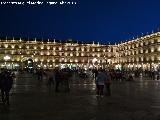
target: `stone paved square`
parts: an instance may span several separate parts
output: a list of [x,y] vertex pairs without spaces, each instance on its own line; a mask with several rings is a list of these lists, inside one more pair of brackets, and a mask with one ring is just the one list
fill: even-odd
[[27,74],[18,77],[14,82],[13,88],[10,95],[10,100],[11,104],[9,107],[4,105],[0,102],[0,120],[61,120],[160,120],[160,81],[151,80],[145,79],[138,79],[133,82],[121,81],[114,81],[112,84],[112,96],[96,97],[95,91],[96,87],[93,79],[76,79],[72,80],[71,85],[71,89],[70,93],[66,93],[62,90],[58,93],[54,93],[54,88],[49,89],[46,85],[46,79],[43,79],[43,81],[39,82],[31,75]]

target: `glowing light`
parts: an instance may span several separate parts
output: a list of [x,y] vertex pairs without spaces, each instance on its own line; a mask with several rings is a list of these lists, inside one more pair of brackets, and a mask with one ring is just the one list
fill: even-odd
[[35,62],[39,61],[37,60],[39,59],[35,58]]
[[75,61],[76,62],[78,62],[77,58]]
[[10,56],[6,55],[5,57],[4,55],[4,60],[10,60],[12,58]]
[[62,49],[60,46],[59,50],[61,51]]
[[15,48],[15,46],[13,45],[10,47]]
[[5,44],[5,48],[8,48],[8,44]]

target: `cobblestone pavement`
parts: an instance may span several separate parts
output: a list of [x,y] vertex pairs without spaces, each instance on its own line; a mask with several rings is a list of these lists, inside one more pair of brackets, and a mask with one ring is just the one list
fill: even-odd
[[74,79],[71,84],[71,89],[70,93],[65,93],[62,89],[59,93],[55,93],[53,88],[49,89],[46,85],[46,80],[39,82],[33,76],[25,74],[25,75],[19,77],[14,81],[14,85],[10,95],[11,99],[11,106],[5,106],[0,102],[0,120],[160,120],[160,81],[148,80],[142,79],[138,79],[134,82],[126,82],[122,81],[122,82],[118,81],[112,83],[112,96],[105,96],[102,98],[96,97],[95,92],[95,85],[93,79]]

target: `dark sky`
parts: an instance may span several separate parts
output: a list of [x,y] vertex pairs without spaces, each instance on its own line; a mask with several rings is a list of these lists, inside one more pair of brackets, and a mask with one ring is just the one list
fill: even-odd
[[[96,41],[101,43],[105,43],[109,42],[113,43],[127,40],[137,36],[141,36],[142,34],[150,33],[154,30],[155,32],[159,28],[160,24],[160,0],[66,0],[69,1],[75,1],[78,3],[75,5],[58,5],[50,6],[46,4],[40,5],[23,5],[25,6],[19,5],[0,5],[0,34],[2,37],[6,36],[13,37],[11,36],[18,37],[41,38],[45,39],[48,38],[52,38],[64,40],[71,38],[74,40],[84,41]],[[49,0],[51,1],[55,1],[59,2],[61,0]]]

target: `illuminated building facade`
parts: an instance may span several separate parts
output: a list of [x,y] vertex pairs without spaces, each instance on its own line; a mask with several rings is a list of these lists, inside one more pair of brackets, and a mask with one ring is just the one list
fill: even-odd
[[0,64],[1,68],[6,67],[9,69],[14,69],[33,68],[47,68],[51,69],[57,67],[62,68],[66,67],[75,68],[86,68],[84,69],[91,68],[97,68],[102,67],[102,68],[106,67],[107,63],[107,58],[111,57],[111,47],[108,45],[93,44],[85,44],[71,43],[67,43],[55,42],[55,40],[51,43],[48,39],[48,42],[41,42],[36,40],[32,41],[27,41],[20,39],[21,40],[17,40],[11,39],[13,40],[9,40],[5,39],[7,40],[1,40],[0,43]]
[[138,70],[136,69],[149,70],[156,70],[160,68],[160,32],[159,32],[149,35],[145,35],[147,36],[142,37],[126,42],[119,44],[116,47],[116,52],[114,55],[117,57],[113,58],[112,59],[112,60],[116,68],[123,69]]
[[13,40],[0,40],[0,64],[1,68],[5,67],[11,69],[37,68],[47,68],[51,69],[57,67],[62,68],[66,67],[75,68],[86,68],[84,69],[93,68],[100,68],[100,67],[104,68],[111,67],[109,68],[130,69],[135,70],[140,68],[150,70],[154,69],[155,71],[160,65],[160,32],[159,32],[148,35],[126,42],[116,45],[103,45],[92,43],[93,44],[66,43],[52,41],[44,42],[36,40],[30,41],[26,41],[22,39],[17,40],[11,39]]

